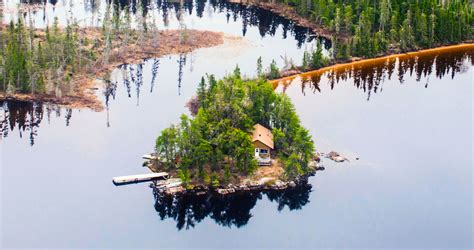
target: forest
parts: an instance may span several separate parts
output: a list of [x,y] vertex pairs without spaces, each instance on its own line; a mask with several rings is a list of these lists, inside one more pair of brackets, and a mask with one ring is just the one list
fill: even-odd
[[193,117],[182,114],[180,123],[163,130],[156,140],[155,152],[162,162],[165,171],[176,171],[183,182],[188,185],[195,183],[203,183],[214,186],[237,182],[240,176],[247,176],[253,173],[257,167],[251,135],[254,124],[258,123],[270,129],[274,137],[275,149],[272,154],[278,158],[284,169],[286,178],[291,179],[302,175],[310,171],[308,164],[314,153],[314,145],[309,132],[301,124],[294,107],[289,98],[284,94],[276,93],[268,82],[262,79],[250,80],[242,79],[238,66],[233,74],[217,81],[213,75],[202,78],[197,91],[197,96],[190,100],[188,106]]
[[[123,14],[119,13],[118,6],[110,4],[106,8],[101,29],[84,29],[79,27],[74,18],[69,17],[66,27],[59,27],[58,20],[54,20],[53,24],[48,26],[44,29],[35,28],[32,19],[32,14],[29,9],[26,18],[21,14],[15,22],[11,21],[9,25],[0,25],[0,91],[4,91],[8,94],[20,93],[51,94],[59,98],[64,95],[71,94],[74,89],[76,82],[72,77],[78,73],[93,73],[99,68],[106,66],[109,62],[113,50],[117,48],[125,49],[130,43],[143,41],[143,36],[131,28],[131,15],[126,10]],[[120,43],[112,42],[120,36]]]
[[[107,4],[102,21],[101,27],[79,27],[74,17],[68,17],[66,26],[59,26],[57,18],[44,29],[35,28],[32,19],[32,13],[21,15],[15,20],[6,25],[0,25],[0,91],[10,95],[17,93],[39,95],[48,95],[59,99],[67,95],[78,95],[76,89],[93,81],[94,77],[107,80],[107,76],[114,67],[126,63],[131,63],[152,57],[156,58],[166,54],[175,53],[185,53],[197,48],[213,46],[222,43],[222,34],[216,32],[188,30],[184,24],[176,30],[158,30],[156,20],[140,15],[133,16],[129,9],[125,8],[121,10],[118,4]],[[143,6],[138,5],[138,13],[144,13]]]
[[353,56],[371,58],[392,51],[399,51],[403,52],[449,44],[459,43],[473,38],[474,24],[474,9],[471,1],[464,0],[339,0],[275,0],[274,2],[290,6],[299,15],[330,30],[333,35],[333,58],[343,60]]
[[0,91],[5,91],[12,94],[16,92],[27,93],[54,93],[58,96],[71,92],[73,87],[71,80],[72,74],[95,60],[94,54],[89,51],[79,51],[78,27],[73,24],[67,26],[64,30],[60,30],[56,21],[51,28],[47,28],[43,31],[39,31],[33,28],[32,25],[26,26],[23,18],[19,18],[15,23],[11,22],[8,26],[3,26],[0,32]]
[[[323,55],[320,41],[313,50],[305,53],[299,69],[304,71],[321,68],[335,61],[343,61],[353,57],[371,58],[389,53],[403,52],[472,40],[474,32],[474,10],[469,0],[384,0],[380,1],[368,0],[276,0],[276,3],[291,7],[298,15],[328,29],[332,35],[332,49],[330,55]],[[132,15],[127,8],[121,9],[118,4],[109,4],[106,8],[103,24],[95,33],[83,32],[71,17],[66,27],[59,28],[56,21],[44,30],[33,28],[31,13],[20,15],[17,21],[0,27],[0,91],[9,94],[19,93],[38,94],[47,94],[59,97],[70,94],[78,84],[73,77],[79,72],[93,71],[108,64],[115,50],[123,50],[133,43],[142,43],[149,31],[157,32],[158,28],[154,20],[148,20],[142,15],[136,15],[138,26],[136,30],[131,27]],[[271,72],[265,76],[272,79],[281,77],[275,62],[271,66]],[[190,35],[183,23],[180,27],[180,40],[188,39]],[[157,37],[150,43],[155,48],[163,44]],[[146,8],[139,4],[136,11],[145,13]],[[187,6],[182,6],[177,10],[182,11]],[[120,57],[124,55],[114,55]]]

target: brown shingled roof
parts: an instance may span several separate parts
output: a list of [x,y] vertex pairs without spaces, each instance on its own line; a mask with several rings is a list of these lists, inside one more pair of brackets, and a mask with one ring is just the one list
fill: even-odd
[[263,126],[259,124],[255,124],[252,138],[252,142],[259,141],[272,149],[274,149],[274,145],[272,132],[270,130]]

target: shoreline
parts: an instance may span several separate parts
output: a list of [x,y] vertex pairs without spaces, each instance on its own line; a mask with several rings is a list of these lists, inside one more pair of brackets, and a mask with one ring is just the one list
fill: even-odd
[[181,41],[182,30],[161,30],[155,33],[151,32],[144,34],[141,41],[139,42],[138,34],[132,34],[129,43],[125,48],[118,43],[120,43],[122,34],[116,34],[118,38],[113,41],[115,44],[109,53],[109,61],[106,65],[102,63],[103,54],[105,49],[103,43],[100,28],[82,28],[77,32],[83,37],[90,39],[96,39],[101,45],[95,48],[86,46],[82,49],[92,51],[98,54],[97,60],[88,65],[88,69],[82,69],[74,74],[71,81],[74,85],[73,90],[69,93],[62,96],[58,97],[50,93],[39,94],[35,93],[20,93],[8,94],[4,92],[0,92],[0,100],[7,100],[30,101],[50,103],[72,108],[89,108],[95,111],[100,111],[104,109],[103,105],[96,94],[98,80],[103,78],[115,68],[123,64],[128,64],[139,63],[148,58],[156,58],[168,55],[187,53],[202,48],[212,47],[224,44],[224,33],[218,32],[195,30],[186,30],[186,41]]
[[270,84],[276,84],[285,82],[288,83],[292,81],[298,77],[305,77],[310,76],[316,74],[322,74],[334,70],[338,70],[342,68],[346,68],[366,64],[376,64],[381,63],[385,61],[402,57],[410,57],[414,56],[430,54],[442,52],[446,52],[465,49],[468,50],[470,49],[474,51],[474,43],[469,42],[453,45],[446,45],[438,47],[426,49],[411,51],[404,53],[399,53],[383,55],[378,57],[363,59],[365,58],[353,58],[343,61],[332,61],[333,63],[329,65],[319,69],[314,69],[306,71],[297,71],[297,73],[292,73],[296,71],[293,70],[290,75],[284,76],[280,78],[268,80]]
[[[319,36],[329,40],[333,39],[332,38],[332,32],[326,28],[307,19],[298,15],[292,7],[277,3],[259,1],[251,0],[229,0],[229,2],[243,4],[243,5],[252,6],[266,10],[292,21],[299,26],[307,28],[311,30]],[[349,38],[348,34],[339,33],[339,38],[345,39]]]
[[[407,53],[402,53],[399,48],[392,48],[380,54],[373,57],[363,58],[365,57],[356,57],[352,56],[346,59],[332,59],[329,65],[319,69],[300,70],[298,66],[297,68],[279,72],[282,76],[276,79],[266,79],[273,83],[276,81],[284,80],[287,78],[336,66],[341,64],[351,64],[355,62],[366,61],[383,58],[390,59],[390,57],[398,57],[404,55],[410,55],[413,53],[426,52],[434,50],[449,48],[457,48],[457,46],[474,45],[474,38],[471,38],[458,44],[446,43],[439,43],[430,48],[416,48],[406,52]],[[264,9],[290,20],[300,26],[310,29],[318,36],[332,41],[334,34],[325,27],[321,25],[311,21],[306,18],[299,15],[293,7],[279,3],[251,0],[229,0],[230,2],[242,4],[248,6],[253,6]],[[344,33],[340,33],[337,37],[337,39],[347,40],[352,37]]]
[[[213,194],[224,195],[256,191],[283,190],[290,189],[308,182],[308,178],[315,175],[317,171],[321,171],[326,170],[321,163],[321,157],[317,153],[315,157],[308,165],[309,171],[296,177],[289,179],[285,178],[283,169],[278,162],[278,159],[273,159],[274,163],[269,166],[258,166],[257,170],[250,175],[243,177],[236,181],[221,185],[215,186],[205,183],[201,180],[198,181],[194,180],[186,185],[178,178],[176,172],[169,173],[171,177],[167,180],[163,181],[153,181],[150,187],[156,190],[156,192],[167,196],[186,195],[198,195]],[[158,166],[159,162],[156,160],[149,160],[144,162],[144,166],[148,168],[151,172],[156,173],[165,171]]]
[[170,196],[171,197],[184,195],[185,196],[219,195],[223,196],[235,194],[240,194],[248,192],[277,191],[281,191],[295,188],[299,186],[307,184],[309,177],[313,176],[317,173],[315,172],[324,170],[324,167],[315,167],[308,173],[287,181],[277,180],[272,182],[270,181],[253,181],[248,183],[230,184],[224,186],[214,187],[203,184],[196,185],[191,188],[186,188],[180,185],[172,187],[163,187],[158,181],[154,181],[150,186],[156,192],[166,196]]

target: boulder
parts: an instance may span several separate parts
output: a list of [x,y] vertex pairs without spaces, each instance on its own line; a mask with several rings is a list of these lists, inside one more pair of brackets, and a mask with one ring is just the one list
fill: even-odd
[[178,186],[174,187],[168,188],[165,190],[165,194],[170,195],[174,195],[180,193],[182,193],[186,190],[181,186]]
[[235,189],[233,188],[223,188],[221,189],[217,189],[216,192],[222,195],[225,195],[230,194],[235,192]]
[[334,161],[339,163],[340,162],[348,161],[348,159],[344,157],[343,157],[338,153],[334,151],[332,151],[326,155],[326,157]]
[[271,187],[274,189],[285,189],[287,187],[287,183],[280,180],[276,180],[274,185]]

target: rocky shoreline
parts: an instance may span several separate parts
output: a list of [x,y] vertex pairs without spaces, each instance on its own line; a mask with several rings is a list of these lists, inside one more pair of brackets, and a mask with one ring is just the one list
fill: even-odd
[[311,171],[305,174],[291,180],[285,181],[279,179],[275,180],[263,178],[258,181],[248,181],[237,185],[235,184],[229,184],[225,186],[214,187],[205,185],[197,185],[187,189],[181,185],[168,187],[157,181],[155,181],[149,186],[159,193],[170,196],[181,195],[197,195],[197,196],[210,194],[225,195],[247,192],[278,190],[283,190],[293,188],[307,183],[309,177],[314,176],[316,172],[324,170],[323,166],[317,163],[315,163]]
[[[216,195],[226,195],[243,193],[247,192],[276,191],[295,188],[308,183],[308,178],[315,175],[317,171],[322,171],[326,169],[321,163],[321,156],[337,163],[346,162],[350,160],[334,151],[327,153],[317,153],[317,158],[308,165],[312,170],[305,174],[286,181],[269,177],[265,177],[255,180],[246,179],[239,184],[231,184],[215,187],[202,184],[198,184],[187,188],[181,184],[180,179],[172,178],[165,181],[154,181],[149,186],[154,189],[154,192],[167,196],[189,195],[190,196],[195,195],[197,196],[215,194]],[[158,171],[146,163],[144,165],[154,172]],[[152,155],[148,156],[154,159]],[[356,158],[357,161],[360,158]]]

